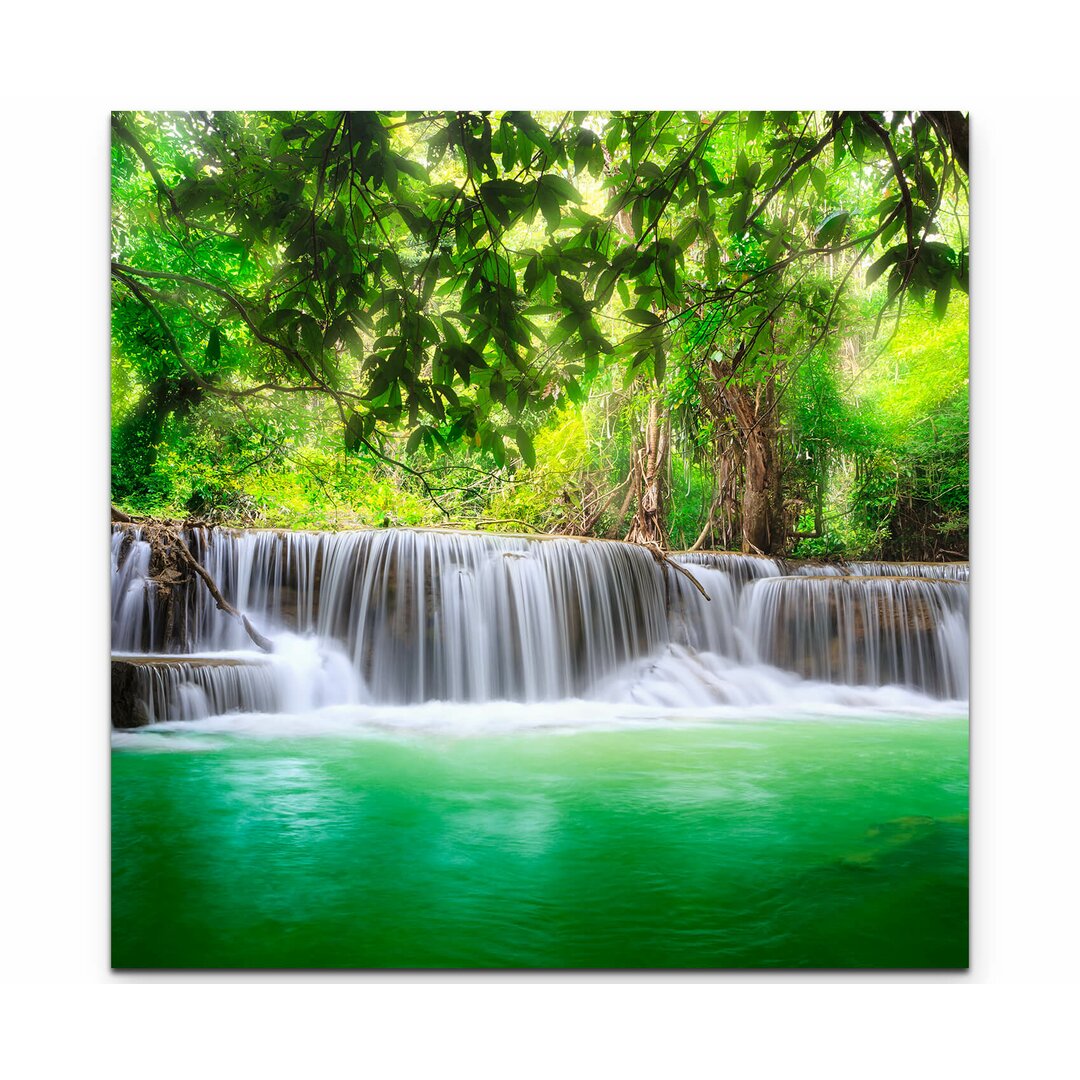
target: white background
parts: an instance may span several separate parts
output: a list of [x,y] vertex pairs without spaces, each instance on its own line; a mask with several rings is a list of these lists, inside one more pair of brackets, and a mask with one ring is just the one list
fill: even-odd
[[[116,1078],[325,1075],[422,1076],[946,1076],[983,1068],[1043,1077],[1075,1069],[1078,820],[1074,781],[1080,762],[1075,682],[1078,654],[1076,463],[1078,131],[1076,17],[1044,1],[993,11],[989,6],[825,4],[396,4],[373,16],[358,3],[232,7],[219,3],[18,6],[5,16],[3,163],[3,328],[0,344],[4,493],[2,616],[5,732],[0,744],[2,965],[9,987],[0,1060],[13,1076],[57,1077],[81,1066]],[[973,266],[973,942],[970,974],[634,974],[554,975],[113,974],[108,970],[107,511],[108,469],[108,115],[111,108],[335,108],[347,107],[961,108],[972,112]]]

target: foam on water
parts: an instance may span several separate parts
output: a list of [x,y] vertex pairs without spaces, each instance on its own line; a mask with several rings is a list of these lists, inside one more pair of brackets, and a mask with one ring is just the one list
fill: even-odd
[[713,654],[697,654],[674,644],[662,656],[641,661],[599,691],[607,697],[566,699],[556,702],[489,701],[472,703],[437,701],[406,705],[367,703],[339,704],[312,710],[236,713],[153,724],[138,731],[113,733],[116,749],[213,750],[229,744],[222,738],[289,739],[315,737],[366,738],[434,735],[470,738],[512,734],[566,734],[707,724],[750,724],[768,721],[897,722],[964,716],[967,703],[934,698],[900,687],[844,687],[806,680],[764,665],[743,665]]

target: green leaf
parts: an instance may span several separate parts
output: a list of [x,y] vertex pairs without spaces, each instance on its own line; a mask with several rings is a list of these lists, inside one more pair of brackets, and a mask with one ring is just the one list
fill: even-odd
[[898,214],[884,229],[879,238],[879,242],[883,245],[889,242],[897,233],[900,229],[901,225],[901,218]]
[[746,228],[746,221],[751,209],[750,196],[747,192],[736,204],[728,220],[728,227],[729,235],[736,236],[744,232]]
[[699,168],[709,183],[717,187],[722,186],[718,175],[713,165],[708,160],[703,158],[700,162]]
[[572,159],[575,175],[579,174],[586,165],[591,162],[593,147],[598,141],[598,136],[586,129],[579,129],[576,136],[574,149],[572,153]]
[[765,118],[765,112],[757,111],[752,111],[747,114],[746,129],[746,139],[750,141],[754,140],[758,135],[761,132]]
[[549,156],[553,157],[555,153],[554,149],[546,133],[536,120],[528,112],[512,111],[505,114],[504,119],[515,126],[529,141],[542,150]]
[[429,176],[427,171],[420,163],[399,155],[395,155],[395,163],[398,169],[413,179],[423,183],[429,182]]
[[536,466],[536,453],[531,439],[525,429],[519,426],[514,429],[515,440],[522,458],[526,465],[531,468]]
[[362,444],[362,440],[365,434],[365,419],[359,414],[354,412],[349,417],[345,431],[345,444],[346,450],[352,452],[358,449]]
[[851,216],[850,211],[836,210],[826,215],[814,230],[814,239],[817,246],[823,247],[837,241],[841,238]]
[[678,233],[675,241],[681,249],[685,250],[693,244],[699,235],[700,223],[696,217],[688,220]]
[[406,446],[406,455],[413,455],[418,448],[426,430],[426,426],[419,426],[411,433]]
[[886,307],[889,306],[900,292],[904,283],[903,274],[899,266],[895,266],[890,274],[887,286],[887,292]]
[[640,350],[634,357],[632,361],[626,368],[623,383],[623,389],[630,387],[637,377],[648,358],[648,354],[646,350]]
[[619,271],[614,268],[608,268],[599,278],[594,293],[594,302],[599,308],[603,308],[610,300],[619,276]]
[[654,348],[654,361],[653,366],[655,382],[662,385],[666,370],[666,356],[665,351],[662,345],[658,343]]
[[206,351],[206,358],[207,362],[210,367],[215,367],[219,364],[221,357],[221,334],[218,326],[211,329]]
[[952,275],[949,274],[944,276],[938,285],[935,293],[934,306],[933,310],[936,317],[940,320],[944,318],[948,307],[952,281]]
[[553,190],[562,201],[573,201],[581,204],[581,196],[570,182],[558,174],[550,173],[540,177],[540,184]]
[[705,252],[705,262],[704,266],[707,279],[711,283],[715,282],[719,267],[719,254],[717,245],[711,242]]
[[903,252],[905,246],[899,245],[890,249],[870,266],[866,274],[866,285],[870,285],[880,277],[889,266],[896,262]]
[[540,186],[537,190],[537,199],[547,224],[547,232],[554,233],[559,227],[561,218],[558,198],[551,189],[545,186]]

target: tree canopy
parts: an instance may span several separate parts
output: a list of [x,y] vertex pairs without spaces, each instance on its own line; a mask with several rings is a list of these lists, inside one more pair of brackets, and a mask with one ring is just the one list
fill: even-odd
[[[326,498],[354,499],[327,474],[361,473],[387,517],[443,520],[531,513],[534,527],[623,531],[602,518],[627,499],[661,515],[634,538],[693,541],[707,514],[724,518],[723,542],[757,550],[824,538],[823,513],[858,457],[842,511],[852,528],[851,486],[886,472],[888,427],[900,459],[918,455],[881,417],[904,407],[860,373],[871,359],[915,335],[934,356],[944,328],[963,324],[968,279],[966,118],[958,112],[508,112],[123,113],[113,116],[114,499],[137,509],[204,508],[241,489],[240,476],[308,473]],[[523,478],[540,491],[565,447],[551,444],[557,430],[585,440],[544,508],[522,509],[512,497]],[[865,518],[861,543],[872,545],[899,536],[880,506]],[[674,458],[706,494],[669,499]],[[878,401],[874,424],[853,407],[847,381]],[[904,393],[933,411],[952,406],[908,388]],[[188,468],[186,493],[169,478],[182,458]],[[957,427],[966,441],[966,385]]]

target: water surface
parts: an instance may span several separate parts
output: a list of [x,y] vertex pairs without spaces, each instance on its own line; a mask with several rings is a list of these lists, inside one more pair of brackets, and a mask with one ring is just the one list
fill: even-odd
[[961,967],[967,965],[967,720],[960,715],[856,716],[649,721],[590,727],[586,715],[561,728],[550,704],[545,726],[501,729],[489,710],[478,724],[355,724],[333,715],[323,724],[254,715],[116,735],[113,765],[113,962],[115,967],[528,968]]

